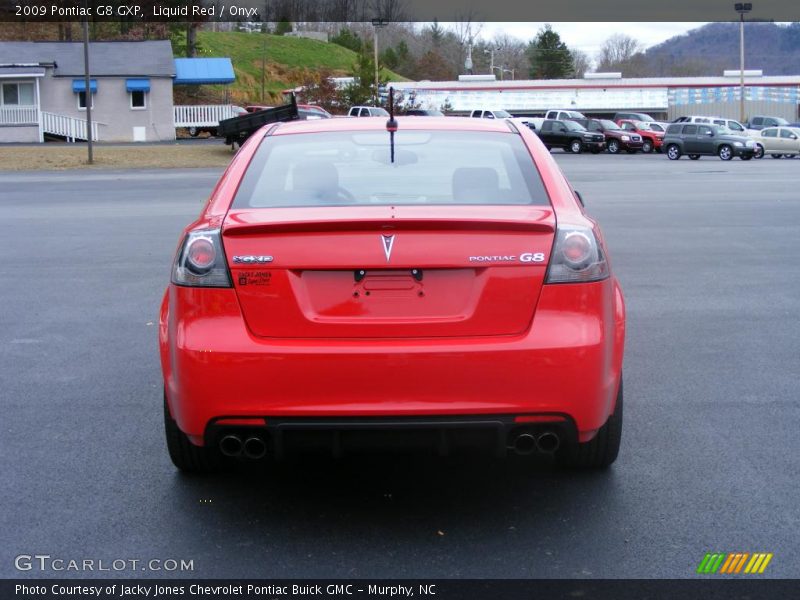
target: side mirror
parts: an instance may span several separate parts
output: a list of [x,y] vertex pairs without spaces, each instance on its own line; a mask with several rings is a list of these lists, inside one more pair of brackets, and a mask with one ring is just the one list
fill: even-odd
[[790,139],[795,140],[799,139],[798,138],[796,135],[792,134],[790,137]]
[[574,194],[578,201],[580,202],[581,206],[585,207],[585,204],[581,194],[577,191],[574,191]]

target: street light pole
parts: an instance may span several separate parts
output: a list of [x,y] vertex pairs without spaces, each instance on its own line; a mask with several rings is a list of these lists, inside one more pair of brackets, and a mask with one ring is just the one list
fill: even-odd
[[744,77],[744,15],[752,10],[752,3],[735,3],[734,7],[740,16],[740,122],[745,122],[745,100]]
[[371,21],[374,29],[374,37],[373,35],[374,46],[375,82],[375,86],[374,103],[376,107],[379,103],[379,65],[378,42],[378,29],[385,26],[389,23],[383,19],[378,18]]

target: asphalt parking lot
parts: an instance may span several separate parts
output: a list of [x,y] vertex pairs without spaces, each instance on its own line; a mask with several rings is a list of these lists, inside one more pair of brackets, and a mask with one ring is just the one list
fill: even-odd
[[[65,559],[193,559],[195,577],[592,577],[690,577],[706,552],[773,552],[767,577],[800,577],[799,437],[800,270],[795,241],[800,239],[800,160],[669,161],[663,156],[554,155],[603,227],[628,303],[628,334],[625,363],[626,416],[620,460],[603,473],[560,472],[547,463],[401,459],[286,464],[269,472],[247,470],[203,479],[181,476],[170,464],[163,440],[156,317],[180,229],[197,214],[220,172],[216,170],[126,172],[0,173],[2,239],[0,340],[3,419],[0,434],[4,463],[0,502],[0,577],[105,576],[109,573],[20,572],[13,567],[16,555],[42,553]],[[111,573],[117,575],[157,577],[173,575],[164,571]]]

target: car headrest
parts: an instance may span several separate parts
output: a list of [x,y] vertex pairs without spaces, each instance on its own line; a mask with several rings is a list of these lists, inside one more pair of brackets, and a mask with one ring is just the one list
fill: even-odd
[[452,179],[453,197],[454,201],[459,202],[472,202],[484,200],[488,198],[499,196],[499,178],[497,173],[494,169],[486,167],[474,167],[472,168],[457,168],[453,173]]

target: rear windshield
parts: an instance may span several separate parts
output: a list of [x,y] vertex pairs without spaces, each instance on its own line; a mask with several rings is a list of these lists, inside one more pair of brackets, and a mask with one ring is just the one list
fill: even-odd
[[383,131],[357,132],[328,132],[269,136],[264,139],[248,167],[233,203],[233,207],[289,207],[347,205],[535,204],[548,206],[549,200],[538,171],[520,136],[512,133],[486,132],[399,130],[394,137],[394,159],[392,163],[389,132]]

